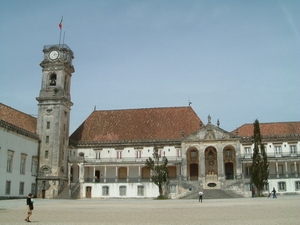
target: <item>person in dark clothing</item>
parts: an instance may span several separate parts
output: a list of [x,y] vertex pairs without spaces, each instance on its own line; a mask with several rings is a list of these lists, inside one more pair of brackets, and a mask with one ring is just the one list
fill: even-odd
[[34,196],[30,193],[29,192],[27,199],[26,198],[27,212],[27,218],[26,216],[25,221],[30,222],[31,222],[30,219],[29,219],[32,214],[33,207],[33,203],[32,196]]
[[273,188],[272,192],[273,194],[273,198],[277,198],[276,193],[276,191],[274,187]]

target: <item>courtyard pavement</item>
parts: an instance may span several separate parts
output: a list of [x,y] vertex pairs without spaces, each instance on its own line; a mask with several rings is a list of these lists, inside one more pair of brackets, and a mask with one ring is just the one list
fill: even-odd
[[[241,224],[245,225],[250,224],[274,224],[286,225],[299,224],[300,218],[300,195],[294,195],[292,196],[280,196],[276,199],[268,198],[245,198],[223,199],[212,199],[206,200],[204,198],[202,203],[195,200],[163,200],[141,199],[83,199],[77,200],[35,199],[33,214],[31,218],[32,224],[96,224],[113,225],[120,224],[129,225],[168,224],[172,225],[199,224]],[[0,200],[0,224],[28,224],[24,220],[26,216],[25,198],[20,200]]]

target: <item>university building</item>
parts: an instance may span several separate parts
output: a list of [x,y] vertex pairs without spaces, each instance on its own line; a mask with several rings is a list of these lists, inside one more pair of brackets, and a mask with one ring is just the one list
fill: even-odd
[[[0,190],[0,198],[24,197],[30,192],[41,198],[69,197],[76,198],[152,198],[158,196],[158,188],[151,180],[151,171],[144,165],[147,158],[152,156],[154,147],[158,147],[160,160],[168,159],[169,180],[164,188],[164,193],[171,198],[181,198],[196,193],[200,189],[207,190],[211,189],[231,191],[244,197],[250,197],[254,188],[250,179],[250,167],[252,163],[253,141],[253,123],[245,124],[233,131],[226,131],[221,128],[218,120],[215,125],[210,116],[202,121],[190,106],[115,110],[94,110],[82,124],[69,136],[71,101],[71,79],[74,69],[72,62],[75,54],[66,44],[44,46],[44,59],[41,63],[42,71],[42,83],[39,95],[36,99],[38,103],[38,117],[36,118],[0,103],[0,173],[3,180]],[[269,185],[264,188],[268,191],[275,187],[279,194],[300,194],[300,175],[299,171],[300,157],[300,122],[259,123],[269,163]]]

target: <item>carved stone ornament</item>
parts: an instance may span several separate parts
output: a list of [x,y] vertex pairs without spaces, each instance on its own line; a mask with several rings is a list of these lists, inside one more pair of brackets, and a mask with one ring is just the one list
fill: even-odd
[[215,136],[214,132],[212,130],[208,130],[205,134],[205,138],[203,139],[210,140],[215,140],[216,139]]

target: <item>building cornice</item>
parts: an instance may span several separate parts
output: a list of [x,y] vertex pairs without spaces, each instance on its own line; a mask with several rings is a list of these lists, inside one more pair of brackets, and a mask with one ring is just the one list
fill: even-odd
[[37,140],[39,140],[39,136],[37,134],[33,133],[30,132],[14,125],[9,123],[5,121],[0,119],[0,127],[2,127],[7,130],[11,131],[24,136]]
[[146,146],[157,146],[158,148],[166,146],[174,146],[180,148],[181,146],[181,140],[129,140],[109,141],[75,141],[70,139],[70,146],[72,146],[78,148],[95,148],[99,149],[104,148],[119,148],[134,147],[137,149],[141,149]]

